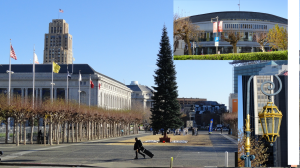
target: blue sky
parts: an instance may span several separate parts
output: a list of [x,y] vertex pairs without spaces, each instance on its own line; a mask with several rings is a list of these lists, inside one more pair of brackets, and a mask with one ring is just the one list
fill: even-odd
[[256,12],[267,13],[288,19],[288,1],[286,0],[246,0],[211,0],[174,0],[174,13],[178,13],[183,15],[184,16],[189,16],[202,14],[207,13],[226,11],[239,11],[239,7],[238,5],[240,2],[240,10],[243,11],[249,11]]
[[[149,86],[154,86],[154,80],[153,75],[156,68],[156,61],[164,23],[167,28],[171,44],[172,44],[173,4],[173,0],[125,0],[112,0],[108,1],[98,0],[83,1],[79,0],[69,1],[56,1],[15,0],[17,1],[0,1],[1,10],[0,15],[3,16],[1,21],[3,26],[1,27],[2,35],[0,39],[0,48],[2,60],[0,64],[9,64],[9,39],[12,39],[12,44],[15,50],[18,60],[12,60],[12,64],[28,64],[32,61],[33,45],[35,45],[36,53],[40,62],[43,62],[44,38],[44,34],[48,32],[48,26],[52,19],[62,18],[69,24],[69,32],[73,37],[73,54],[75,58],[75,63],[87,63],[97,71],[115,79],[123,83],[130,84],[131,81],[136,80],[141,84]],[[175,61],[177,73],[178,92],[180,97],[192,97],[205,98],[223,103],[228,104],[228,97],[232,90],[232,68],[227,61]],[[62,9],[65,12],[59,14],[58,9]]]

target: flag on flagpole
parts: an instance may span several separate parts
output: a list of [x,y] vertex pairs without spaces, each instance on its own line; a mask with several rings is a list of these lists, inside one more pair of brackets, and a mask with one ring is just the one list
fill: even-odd
[[80,73],[79,76],[79,81],[82,81],[82,78]]
[[37,55],[34,53],[35,57],[34,55],[34,60],[35,64],[39,64]]
[[71,76],[68,71],[68,75],[67,75],[70,80],[71,78]]
[[101,84],[99,82],[99,91],[100,89]]
[[59,12],[63,13],[63,10],[61,9],[59,9]]
[[288,71],[287,71],[282,75],[288,76]]
[[54,62],[53,63],[53,72],[55,73],[59,73],[60,67],[59,65]]
[[10,57],[16,60],[17,60],[17,58],[14,50],[11,44],[10,55]]
[[94,88],[94,85],[90,77],[90,84],[91,88]]

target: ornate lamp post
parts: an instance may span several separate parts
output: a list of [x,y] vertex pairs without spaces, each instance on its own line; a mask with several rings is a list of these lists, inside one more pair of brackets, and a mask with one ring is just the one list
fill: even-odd
[[254,155],[250,155],[250,135],[251,131],[250,126],[250,122],[249,107],[250,101],[249,103],[250,99],[250,83],[252,79],[255,76],[251,76],[248,81],[247,88],[247,119],[245,119],[246,121],[246,125],[245,123],[246,128],[245,130],[247,138],[246,136],[245,148],[244,146],[246,153],[246,155],[242,155],[241,158],[242,160],[246,160],[245,161],[244,167],[251,167],[251,161],[255,159],[255,157]]
[[263,129],[263,135],[265,139],[269,142],[271,146],[273,146],[273,142],[275,142],[278,136],[279,137],[280,136],[279,133],[282,117],[283,116],[281,112],[282,111],[279,111],[276,105],[272,102],[271,97],[272,96],[276,95],[281,91],[282,87],[282,83],[280,79],[277,75],[274,76],[278,79],[280,86],[279,90],[275,93],[271,94],[266,93],[263,89],[263,85],[267,83],[269,83],[273,86],[268,86],[268,90],[272,90],[275,88],[275,84],[273,82],[269,81],[264,82],[261,86],[261,90],[263,94],[267,95],[269,100],[267,104],[267,105],[264,106],[263,109],[258,115],[260,119],[261,125]]

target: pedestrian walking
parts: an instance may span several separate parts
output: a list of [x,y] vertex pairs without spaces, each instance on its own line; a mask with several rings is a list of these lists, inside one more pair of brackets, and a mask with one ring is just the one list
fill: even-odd
[[136,152],[136,157],[133,159],[138,159],[138,153],[144,157],[145,159],[145,155],[140,152],[141,150],[141,148],[143,148],[142,142],[136,137],[135,140],[136,141],[134,145],[134,149]]
[[122,128],[121,133],[122,131],[122,135],[123,137],[124,130]]
[[41,140],[42,134],[41,130],[39,130],[38,135],[38,144],[42,144],[41,142],[42,138]]

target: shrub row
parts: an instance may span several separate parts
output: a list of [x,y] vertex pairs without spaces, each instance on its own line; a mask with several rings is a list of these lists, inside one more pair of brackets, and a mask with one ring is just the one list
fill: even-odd
[[200,55],[179,55],[174,56],[174,60],[287,60],[288,58],[288,52],[286,49],[285,51],[281,51],[265,52],[257,52],[245,53],[241,53],[233,54],[235,53],[225,54],[220,54]]

